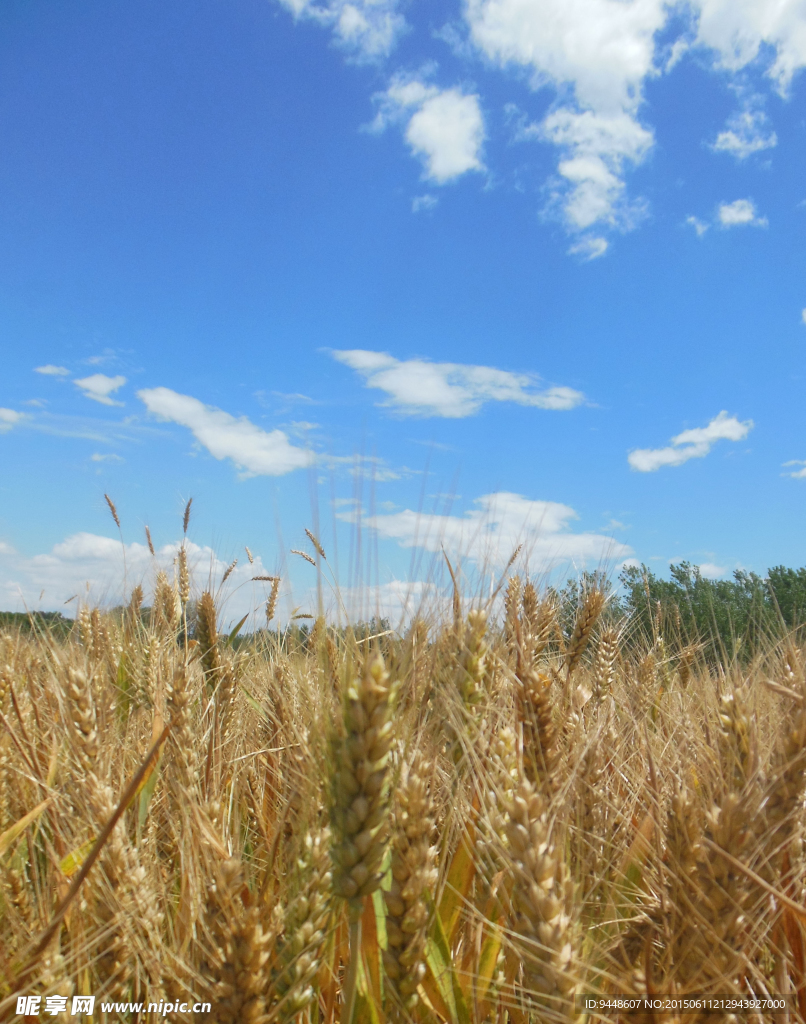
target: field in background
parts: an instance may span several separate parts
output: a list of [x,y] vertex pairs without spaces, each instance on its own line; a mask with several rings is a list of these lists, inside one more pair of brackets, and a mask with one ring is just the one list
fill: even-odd
[[543,592],[517,576],[505,581],[504,618],[492,621],[491,606],[452,595],[440,620],[415,620],[405,632],[338,629],[321,619],[305,630],[219,636],[215,596],[195,595],[180,555],[177,579],[158,578],[153,608],[144,611],[138,587],[128,608],[114,615],[83,608],[72,628],[0,629],[0,1001],[12,1017],[17,996],[92,994],[99,1000],[212,1004],[211,1021],[560,1021],[580,1017],[574,998],[584,994],[791,995],[791,1019],[806,1019],[803,803],[806,786],[806,689],[803,648],[784,617],[766,613],[751,642],[739,643],[736,622],[715,642],[697,634],[688,611],[653,593],[649,577],[635,577],[647,600],[632,611],[608,596],[601,576],[587,576],[569,592]]

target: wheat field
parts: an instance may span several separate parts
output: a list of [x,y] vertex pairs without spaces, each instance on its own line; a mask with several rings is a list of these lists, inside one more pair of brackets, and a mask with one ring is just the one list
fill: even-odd
[[[95,995],[98,1000],[142,1003],[142,1010],[95,1010],[95,1020],[207,1020],[219,1022],[546,1022],[584,1019],[581,996],[787,996],[786,1013],[753,1012],[752,1020],[806,1020],[803,812],[806,759],[805,657],[794,636],[771,637],[766,652],[749,663],[723,664],[705,638],[680,637],[673,618],[658,608],[652,635],[639,635],[610,612],[603,589],[582,588],[574,619],[563,623],[553,594],[514,574],[502,579],[503,608],[453,592],[441,617],[415,618],[402,633],[338,627],[319,617],[309,631],[263,629],[243,638],[219,633],[220,587],[197,592],[180,551],[174,580],[158,573],[151,609],[137,586],[123,612],[82,608],[66,640],[41,629],[0,633],[0,1015],[13,1019],[18,995]],[[746,1019],[685,1008],[653,1015],[655,1020]],[[643,1014],[600,1009],[590,1019],[641,1021]],[[279,583],[269,579],[266,616],[273,620]],[[72,1020],[68,1008],[44,1019]]]

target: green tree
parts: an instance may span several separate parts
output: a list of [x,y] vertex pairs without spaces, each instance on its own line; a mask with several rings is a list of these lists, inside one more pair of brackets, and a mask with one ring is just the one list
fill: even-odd
[[806,620],[806,568],[792,569],[782,566],[776,566],[768,570],[767,581],[771,599],[784,622],[788,627],[792,628],[802,625]]
[[[710,641],[712,653],[730,659],[741,653],[753,654],[774,633],[780,622],[770,580],[738,569],[730,580],[713,580],[703,576],[699,567],[685,561],[671,566],[669,581],[658,577],[646,565],[625,568],[619,577],[625,594],[622,599],[635,627],[651,637],[662,634],[667,642],[685,644],[697,641]],[[804,574],[803,595],[792,585],[786,592],[787,607],[798,607],[798,600],[806,610],[806,571],[800,570]],[[784,616],[784,621],[791,626],[796,622]]]

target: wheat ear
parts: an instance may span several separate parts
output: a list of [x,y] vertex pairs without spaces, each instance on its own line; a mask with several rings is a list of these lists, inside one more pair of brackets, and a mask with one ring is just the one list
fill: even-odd
[[797,830],[799,812],[802,808],[806,782],[806,708],[802,708],[795,714],[793,724],[788,727],[781,749],[778,751],[762,802],[763,812],[757,820],[757,828],[762,846],[762,861],[755,870],[768,882],[779,882],[782,864],[787,847]]
[[377,654],[370,658],[361,675],[347,687],[343,716],[343,732],[338,744],[332,808],[334,839],[332,854],[334,865],[334,892],[349,901],[359,901],[376,890],[381,880],[379,870],[388,845],[389,788],[389,759],[394,730],[392,715],[393,686],[381,656]]
[[109,495],[105,493],[104,497],[114,521],[119,530],[121,527],[120,522],[116,507]]
[[165,572],[161,570],[157,573],[155,585],[154,600],[154,606],[156,625],[167,631],[174,631],[181,615],[181,606],[177,592],[171,585]]
[[336,766],[331,813],[334,835],[332,850],[334,893],[348,901],[350,930],[350,960],[344,986],[344,1020],[351,1023],[356,1003],[361,942],[361,915],[364,899],[380,886],[381,866],[388,847],[389,787],[389,761],[394,732],[392,703],[395,691],[380,653],[368,659],[359,678],[348,685],[344,705],[342,733],[337,744]]
[[599,702],[611,692],[613,682],[615,665],[619,650],[619,635],[616,629],[610,628],[603,631],[598,640],[594,664],[593,679],[593,696]]
[[435,832],[435,810],[430,790],[431,765],[416,754],[406,777],[396,792],[391,867],[392,879],[390,889],[384,892],[387,914],[386,925],[388,946],[383,955],[384,968],[398,1001],[408,1013],[418,1002],[418,988],[425,974],[425,947],[430,916],[428,901],[432,894],[436,879],[436,849],[432,844]]
[[187,605],[190,594],[190,578],[188,565],[187,552],[183,542],[178,554],[178,591],[180,600],[183,608]]
[[266,618],[267,626],[271,623],[276,613],[276,609],[279,590],[281,580],[279,576],[273,577],[272,585],[269,597],[266,603]]
[[201,653],[201,662],[205,680],[208,686],[215,686],[220,665],[220,657],[217,645],[218,639],[215,602],[209,591],[204,591],[198,603],[196,614],[195,637],[198,642]]
[[322,950],[331,911],[331,891],[332,879],[329,852],[330,835],[328,829],[314,829],[306,835],[303,851],[297,862],[298,891],[288,904],[284,916],[283,934],[276,947],[277,965],[273,973],[274,1004],[273,1013],[280,1022],[291,1022],[315,999],[314,982],[320,965]]
[[70,700],[70,714],[75,740],[75,750],[80,763],[85,772],[94,771],[100,748],[95,706],[90,683],[85,673],[81,670],[68,668],[67,694]]
[[191,496],[186,503],[183,515],[183,534],[187,534],[193,500]]
[[568,680],[577,667],[588,644],[594,627],[604,607],[606,599],[605,595],[600,589],[591,589],[586,593],[577,613],[574,629],[565,653],[565,666]]
[[320,542],[310,529],[305,528],[305,532],[319,556],[326,560],[326,554]]
[[578,984],[575,968],[575,926],[572,914],[572,890],[561,851],[553,844],[546,800],[527,779],[522,779],[508,803],[506,833],[511,861],[512,884],[508,904],[509,925],[523,963],[524,992],[529,1003],[551,1013],[554,1019],[574,1019],[573,996]]
[[559,758],[559,732],[554,720],[551,693],[552,681],[546,674],[520,666],[516,675],[516,711],[522,728],[524,769],[531,782],[552,788],[556,785],[556,774]]
[[212,949],[208,967],[212,1013],[206,1019],[221,1024],[260,1024],[267,1019],[265,1002],[268,979],[268,963],[272,945],[276,937],[271,919],[268,930],[264,930],[263,916],[258,904],[244,904],[242,893],[244,889],[243,869],[240,860],[234,858],[221,863],[215,874],[215,880],[209,889],[205,916]]

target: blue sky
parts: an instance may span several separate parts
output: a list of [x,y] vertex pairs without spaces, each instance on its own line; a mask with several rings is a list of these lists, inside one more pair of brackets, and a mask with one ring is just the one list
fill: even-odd
[[181,508],[194,496],[191,540],[201,579],[238,556],[236,609],[261,599],[255,573],[283,573],[287,609],[309,609],[313,570],[290,549],[306,549],[305,526],[317,528],[345,593],[398,606],[404,590],[425,595],[443,545],[476,583],[479,569],[500,570],[522,540],[522,569],[560,574],[636,558],[664,573],[670,561],[690,559],[712,575],[805,562],[806,435],[802,400],[806,337],[806,117],[806,3],[801,0],[483,0],[422,4],[392,0],[213,0],[125,5],[8,0],[0,12],[0,340],[0,606],[60,608],[75,594],[116,601],[122,581],[122,547],[103,497],[108,492],[120,512],[129,584],[154,573],[142,530],[149,523],[160,563],[169,567],[181,536]]

